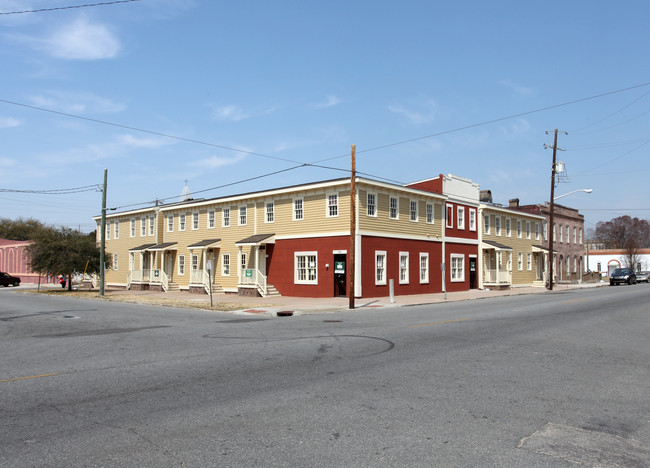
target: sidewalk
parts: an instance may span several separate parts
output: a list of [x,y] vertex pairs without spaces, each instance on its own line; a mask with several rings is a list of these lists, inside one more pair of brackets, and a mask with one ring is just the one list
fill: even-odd
[[[208,309],[230,312],[236,314],[249,314],[269,316],[286,316],[307,314],[328,313],[349,310],[349,297],[318,298],[309,298],[284,296],[268,297],[248,297],[231,294],[213,294],[214,307],[210,308],[210,295],[192,294],[186,291],[176,292],[138,291],[106,288],[105,295],[106,299],[154,305]],[[520,287],[507,290],[473,290],[458,292],[443,293],[395,296],[392,302],[390,297],[366,298],[356,298],[354,302],[355,309],[387,308],[461,301],[516,295],[553,293],[541,287]],[[605,283],[584,283],[582,284],[554,284],[554,292],[570,289],[597,287]],[[42,285],[40,289],[53,290],[60,290],[60,286]],[[36,289],[36,285],[24,284],[17,289]]]

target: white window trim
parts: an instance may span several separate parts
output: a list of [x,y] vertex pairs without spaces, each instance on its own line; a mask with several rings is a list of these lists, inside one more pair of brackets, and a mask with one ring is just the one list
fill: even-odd
[[456,215],[456,217],[457,229],[461,230],[465,230],[465,207],[461,206],[457,206]]
[[499,216],[495,216],[495,235],[497,236],[501,236],[502,229],[501,222],[502,218]]
[[183,213],[179,214],[179,232],[184,232],[186,229],[187,221],[187,217],[186,213]]
[[[221,276],[230,276],[232,269],[231,261],[231,257],[229,252],[223,252],[221,256],[221,264],[222,262],[221,269]],[[227,264],[228,268],[228,270],[226,273],[225,268]],[[228,262],[225,261],[226,258],[228,258]]]
[[[325,210],[326,210],[325,214],[327,218],[334,218],[339,216],[340,208],[340,198],[338,192],[327,192],[325,198]],[[330,214],[330,197],[335,197],[336,201],[336,214]]]
[[[452,229],[454,224],[454,205],[452,204],[447,203],[446,205],[445,203],[445,224],[446,228],[448,228]],[[451,211],[451,215],[450,217],[450,213]]]
[[[377,193],[369,192],[368,191],[366,198],[366,215],[370,217],[377,217],[378,215],[378,207],[377,205],[378,201],[378,197]],[[370,214],[368,213],[368,209],[370,205],[368,202],[368,200],[371,195],[374,199],[374,204],[371,205],[374,207],[374,214]]]
[[145,217],[141,217],[140,220],[141,227],[140,230],[140,237],[145,237],[147,234],[147,218]]
[[531,239],[531,225],[530,221],[526,221],[526,239]]
[[[304,252],[294,252],[294,284],[304,284],[313,285],[318,284],[318,251],[306,251]],[[307,274],[307,279],[301,280],[298,279],[298,257],[310,257],[315,256],[315,266],[313,267],[315,270],[315,279],[311,280],[308,277],[308,273],[311,268],[313,268],[306,264]]]
[[131,218],[130,221],[130,237],[132,238],[136,237],[137,225],[136,220],[135,218]]
[[[239,206],[237,211],[238,219],[237,217],[238,225],[239,226],[246,226],[248,223],[248,214],[247,205],[242,205],[240,206]],[[244,215],[245,221],[246,222],[242,223],[242,209],[244,210]]]
[[[305,218],[305,207],[304,198],[302,197],[296,197],[292,199],[292,220],[295,221],[303,221]],[[296,204],[297,200],[301,202],[301,206],[300,210],[301,212],[301,216],[299,219],[296,215]]]
[[[464,282],[465,280],[465,255],[463,254],[450,254],[450,281],[453,282]],[[460,259],[462,263],[462,273],[461,278],[453,278],[453,259]]]
[[113,270],[116,271],[119,269],[119,255],[116,251],[114,254],[113,252],[113,259],[112,257],[113,263]]
[[486,235],[490,235],[491,231],[491,224],[490,215],[487,213],[485,213],[483,219],[483,226],[484,234]]
[[[399,197],[393,196],[389,196],[389,219],[398,220],[399,220]],[[395,209],[395,216],[392,216],[392,211],[391,204],[392,200],[396,200]]]
[[106,240],[110,240],[111,234],[111,225],[110,221],[107,221],[106,224]]
[[476,230],[476,209],[470,207],[469,212],[469,230],[475,232]]
[[505,218],[505,224],[506,234],[505,234],[508,238],[512,237],[512,222],[511,218]]
[[523,234],[522,223],[523,222],[519,219],[516,220],[517,238],[522,238]]
[[216,210],[208,210],[207,219],[207,228],[210,229],[215,229],[216,227]]
[[114,222],[114,236],[113,236],[115,240],[119,239],[119,227],[120,223],[118,219],[117,221]]
[[[270,224],[275,222],[275,205],[274,201],[268,201],[264,203],[264,223],[266,224]],[[269,219],[269,214],[271,214],[272,219],[270,222]],[[271,211],[269,213],[269,206],[271,207]]]
[[528,271],[532,271],[532,253],[527,253],[526,256],[526,261],[527,269]]
[[227,207],[222,209],[222,227],[227,228],[231,227],[231,211],[230,207]]
[[[374,275],[375,279],[375,285],[387,285],[387,251],[375,251],[374,255],[375,263]],[[383,256],[383,274],[381,279],[377,278],[377,256]]]
[[155,218],[154,216],[150,216],[149,219],[149,236],[153,236],[155,232]]
[[[410,264],[409,252],[399,252],[399,284],[409,284],[409,262]],[[406,256],[405,274],[405,278],[402,278],[402,258]]]
[[167,228],[167,232],[173,232],[174,228],[174,216],[175,215],[171,214],[167,216],[166,220]]
[[178,274],[181,275],[185,275],[185,255],[182,255],[182,254],[178,256]]
[[[199,230],[200,228],[200,216],[199,212],[192,212],[192,225],[191,230]],[[196,224],[195,222],[196,219]]]
[[[420,253],[419,256],[418,272],[420,280],[420,284],[428,284],[429,282],[429,253]],[[426,261],[425,272],[424,279],[422,276],[422,260],[425,259]]]
[[517,255],[517,260],[518,264],[517,267],[518,271],[523,271],[523,254],[522,252],[518,252]]
[[[435,224],[435,205],[432,203],[426,203],[425,209],[426,223],[429,224]],[[429,213],[428,211],[430,206],[431,210],[431,217],[429,221]]]
[[[412,222],[418,222],[419,220],[419,202],[416,200],[410,200],[409,203],[409,220]],[[415,207],[414,213],[413,210],[413,203]]]

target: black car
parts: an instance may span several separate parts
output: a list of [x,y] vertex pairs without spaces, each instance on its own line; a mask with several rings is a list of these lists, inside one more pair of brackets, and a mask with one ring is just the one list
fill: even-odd
[[633,270],[629,268],[616,268],[610,276],[610,285],[612,286],[621,283],[636,284],[636,276]]
[[18,277],[12,276],[7,273],[3,272],[0,272],[0,284],[5,287],[12,285],[15,286],[19,286],[21,281],[22,280]]

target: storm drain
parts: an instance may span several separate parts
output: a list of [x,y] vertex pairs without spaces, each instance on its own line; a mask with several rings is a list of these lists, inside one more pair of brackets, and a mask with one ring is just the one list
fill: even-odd
[[288,317],[293,316],[294,312],[295,311],[278,311],[276,315],[278,316],[276,317]]
[[518,447],[575,463],[591,466],[616,467],[645,467],[650,466],[650,448],[638,441],[604,433],[548,423],[530,436],[522,439]]

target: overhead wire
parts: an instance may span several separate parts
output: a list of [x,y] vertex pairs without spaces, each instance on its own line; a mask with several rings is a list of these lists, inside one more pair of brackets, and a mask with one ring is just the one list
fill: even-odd
[[59,7],[42,8],[29,10],[16,11],[4,12],[0,12],[0,15],[9,15],[22,14],[35,13],[56,11],[73,9],[77,9],[91,7],[103,6],[127,3],[135,2],[140,0],[114,0],[112,1],[95,3],[91,4],[74,5]]
[[[350,156],[347,154],[320,159],[310,163],[300,162],[286,158],[278,157],[203,141],[164,133],[97,119],[77,115],[3,99],[0,100],[4,103],[78,119],[129,130],[217,148],[270,159],[299,164],[289,168],[264,174],[223,185],[192,192],[192,194],[201,193],[255,180],[304,167],[318,167],[341,171],[345,169],[320,166],[318,163]],[[550,110],[644,87],[650,85],[650,81],[640,84],[624,88],[566,102],[506,116],[413,138],[394,142],[366,149],[357,150],[357,154],[366,153],[444,135],[458,132],[507,120]],[[152,202],[143,202],[129,205],[123,205],[115,209],[144,205]],[[640,146],[614,159],[622,157],[650,142],[648,141]],[[157,200],[168,200],[177,196],[160,198]],[[375,178],[372,174],[365,174]],[[391,180],[383,178],[376,177],[384,180]]]

